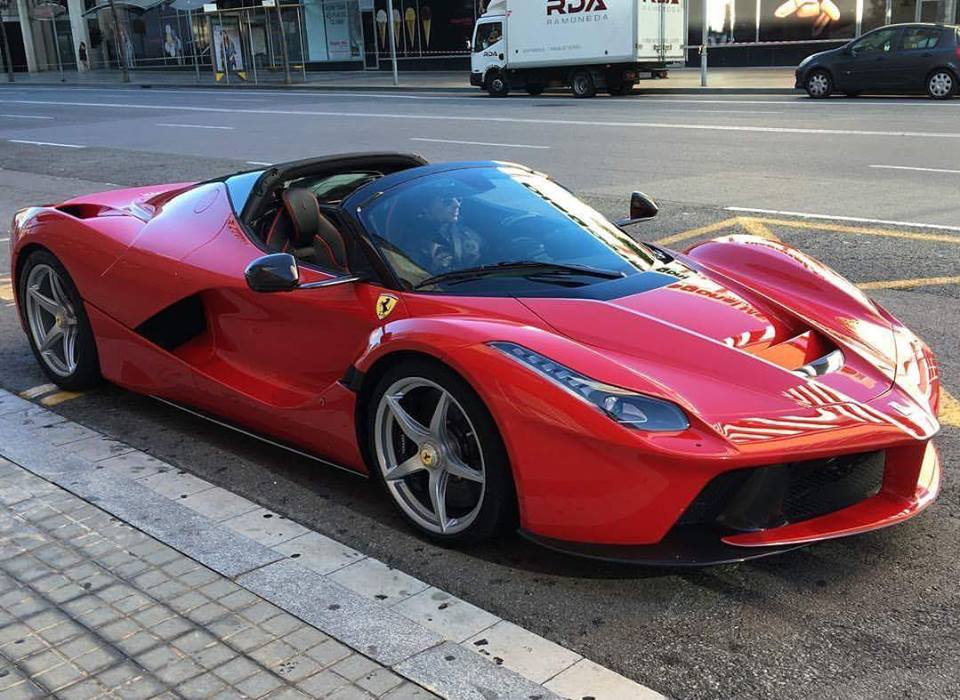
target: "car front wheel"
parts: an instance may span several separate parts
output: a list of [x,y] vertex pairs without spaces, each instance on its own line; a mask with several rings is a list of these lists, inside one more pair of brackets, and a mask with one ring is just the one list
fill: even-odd
[[29,255],[19,274],[18,295],[20,310],[27,327],[31,348],[44,373],[56,384],[66,390],[77,391],[91,388],[101,381],[99,362],[94,336],[79,292],[62,263],[47,250],[38,250]]
[[807,77],[805,83],[805,88],[807,93],[811,98],[820,99],[829,97],[833,90],[832,80],[830,76],[826,71],[820,70],[813,70]]
[[430,538],[442,544],[461,544],[479,542],[515,523],[515,499],[513,482],[505,447],[492,418],[481,400],[465,381],[445,366],[426,360],[417,360],[393,366],[380,379],[369,403],[367,430],[372,466],[390,496],[407,521]]
[[948,99],[953,96],[957,88],[957,82],[953,74],[948,70],[944,69],[940,69],[931,74],[927,82],[927,93],[932,99],[941,100]]

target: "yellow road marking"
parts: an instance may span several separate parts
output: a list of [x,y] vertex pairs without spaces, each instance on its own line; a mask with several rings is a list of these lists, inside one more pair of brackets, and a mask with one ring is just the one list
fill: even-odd
[[779,240],[779,238],[771,232],[769,228],[760,220],[752,217],[740,217],[737,223],[748,233],[755,236],[769,240]]
[[960,245],[960,236],[909,232],[890,229],[883,229],[863,227],[858,227],[790,220],[762,218],[754,219],[765,224],[800,229],[887,237],[926,241],[942,242]]
[[955,276],[951,277],[940,277],[879,281],[865,283],[861,283],[857,285],[861,290],[905,288],[910,288],[922,286],[960,284],[960,276]]
[[0,281],[0,300],[7,301],[14,301],[15,297],[12,285],[10,282]]
[[960,428],[960,402],[955,398],[945,389],[941,388],[941,400],[939,421],[943,425]]
[[685,231],[657,240],[656,243],[663,245],[668,245],[693,238],[709,234],[727,228],[737,225],[740,217],[735,217],[713,223],[708,225]]
[[45,384],[39,385],[23,391],[19,393],[19,396],[26,399],[33,399],[57,390],[57,386],[53,384]]
[[83,395],[82,392],[59,391],[41,399],[40,403],[48,407],[55,406],[62,403],[79,397]]

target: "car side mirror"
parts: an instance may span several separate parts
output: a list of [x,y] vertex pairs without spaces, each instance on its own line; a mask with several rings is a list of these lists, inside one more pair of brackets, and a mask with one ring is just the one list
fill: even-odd
[[656,217],[659,212],[659,208],[653,199],[642,192],[636,191],[631,194],[630,211],[630,215],[628,219],[623,220],[616,222],[620,227],[624,226],[636,224]]
[[244,275],[247,283],[251,290],[263,293],[288,292],[297,289],[300,285],[299,268],[295,257],[287,253],[275,253],[258,258],[251,262],[245,270]]
[[344,274],[321,281],[302,284],[300,280],[299,267],[295,257],[287,253],[275,253],[258,258],[251,262],[245,270],[244,275],[249,288],[255,292],[262,293],[288,292],[296,290],[318,289],[365,281],[364,276],[344,272]]

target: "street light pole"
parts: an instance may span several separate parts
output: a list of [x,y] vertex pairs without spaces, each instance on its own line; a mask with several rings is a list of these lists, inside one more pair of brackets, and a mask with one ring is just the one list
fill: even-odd
[[2,44],[3,56],[6,69],[8,82],[15,82],[12,61],[9,45],[6,34],[5,24],[2,19],[3,14],[9,9],[10,0],[0,0],[0,44]]
[[277,15],[279,26],[283,64],[284,66],[285,84],[292,84],[292,78],[291,74],[288,49],[281,9],[281,4],[283,0],[276,0]]
[[388,0],[388,8],[390,44],[392,63],[393,82],[395,86],[399,86],[396,43],[394,9],[393,0]]
[[126,83],[131,82],[124,52],[124,48],[121,44],[121,39],[119,21],[115,3],[115,0],[109,0],[109,5],[111,12],[114,31],[114,39],[121,68],[122,82]]
[[708,0],[703,0],[702,40],[700,51],[701,64],[700,69],[702,87],[707,87],[708,77],[707,73],[708,69],[708,50],[707,46],[708,40]]

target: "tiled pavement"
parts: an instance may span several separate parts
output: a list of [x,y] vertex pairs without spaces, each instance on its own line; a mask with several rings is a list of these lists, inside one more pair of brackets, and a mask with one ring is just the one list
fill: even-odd
[[[0,503],[13,508],[0,531],[0,548],[12,548],[0,567],[34,597],[45,591],[29,589],[33,580],[51,581],[52,589],[77,592],[77,609],[63,607],[60,613],[91,618],[68,621],[103,639],[108,649],[126,654],[150,682],[163,682],[160,671],[175,665],[173,697],[233,697],[304,692],[317,698],[329,691],[347,697],[369,697],[374,691],[407,695],[424,688],[445,698],[470,700],[580,698],[662,700],[663,696],[542,637],[224,489],[0,389],[0,461],[0,490]],[[40,651],[66,675],[82,668],[52,639]],[[78,560],[61,573],[56,558],[44,572],[26,565],[48,548]],[[163,564],[145,559],[151,545],[190,567],[183,582]],[[98,514],[100,520],[51,511],[47,498]],[[126,586],[123,606],[146,598],[144,605],[125,611],[119,599],[96,601],[113,586]],[[313,630],[324,642],[294,644],[286,637],[299,629]],[[216,673],[226,652],[241,660],[228,667],[246,676],[223,678]],[[345,660],[311,657],[313,648],[360,653]],[[201,649],[175,641],[189,632],[207,642]],[[90,592],[80,595],[73,568],[81,570]],[[25,641],[29,619],[9,620]],[[137,618],[146,608],[158,608],[164,619]],[[83,561],[85,537],[96,556],[111,557]],[[168,640],[166,628],[188,626]],[[146,660],[158,667],[145,666],[137,656],[157,652]],[[11,617],[4,598],[0,596],[0,613]],[[0,662],[9,645],[0,635]],[[235,609],[235,598],[256,601]],[[112,614],[133,612],[131,621]],[[125,532],[118,542],[109,535]]]
[[423,700],[436,697],[238,585],[79,498],[5,460],[0,460],[0,698],[7,700],[54,696],[67,700],[99,698],[258,698],[293,700],[300,698]]

